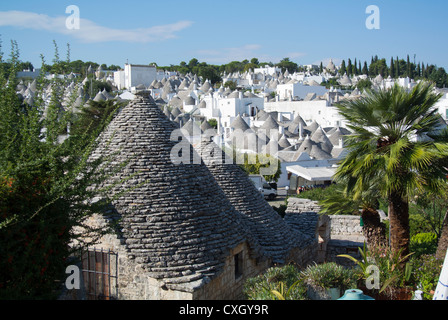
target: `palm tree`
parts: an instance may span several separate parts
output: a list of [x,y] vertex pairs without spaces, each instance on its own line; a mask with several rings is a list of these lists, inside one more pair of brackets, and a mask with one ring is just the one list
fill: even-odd
[[372,186],[369,190],[364,190],[361,197],[354,197],[352,193],[350,194],[347,193],[345,184],[341,181],[339,181],[334,193],[329,194],[324,200],[318,201],[321,208],[320,214],[345,214],[360,215],[363,222],[363,233],[366,239],[366,243],[370,247],[381,245],[386,245],[386,232],[385,224],[381,222],[381,219],[378,211],[379,207],[379,203],[378,194]]
[[390,244],[393,251],[405,256],[409,253],[410,234],[409,229],[409,202],[414,195],[427,189],[437,192],[446,181],[447,171],[444,166],[439,165],[448,153],[448,140],[436,141],[428,137],[440,123],[440,118],[434,106],[441,96],[434,93],[434,87],[427,83],[420,83],[409,91],[396,84],[393,88],[376,91],[369,91],[366,96],[356,100],[345,100],[336,106],[340,114],[346,119],[353,134],[346,138],[348,154],[339,166],[335,175],[335,180],[342,179],[347,181],[346,192],[353,192],[354,199],[362,197],[362,192],[370,186],[377,188],[379,195],[388,200],[388,212],[390,224]]

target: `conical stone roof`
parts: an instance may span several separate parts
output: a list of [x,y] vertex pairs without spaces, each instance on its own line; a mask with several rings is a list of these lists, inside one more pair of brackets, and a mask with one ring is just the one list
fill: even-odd
[[266,201],[263,196],[249,179],[244,171],[236,164],[213,142],[209,140],[203,139],[197,149],[203,161],[215,178],[217,182],[233,206],[246,218],[250,233],[256,237],[256,241],[261,245],[263,250],[274,263],[285,263],[291,250],[295,248],[302,248],[314,240],[306,236],[299,231],[291,228],[273,209]]
[[188,136],[191,137],[196,136],[201,134],[201,129],[191,118],[183,125],[182,129],[186,131]]
[[[99,146],[92,155],[92,160],[101,156],[112,157],[113,162],[127,164],[121,171],[113,173],[113,177],[102,187],[109,186],[108,197],[116,196],[112,203],[120,219],[121,239],[126,247],[128,258],[133,260],[152,276],[157,279],[162,279],[169,289],[192,290],[192,278],[195,288],[207,282],[221,271],[230,250],[245,241],[248,243],[252,258],[262,258],[261,249],[251,234],[244,219],[230,203],[210,172],[204,164],[176,163],[171,156],[179,141],[172,141],[172,132],[176,127],[155,104],[149,94],[137,93],[135,99],[120,111],[99,138]],[[192,152],[189,160],[194,160],[194,152]]]
[[243,132],[249,129],[251,129],[250,128],[246,121],[242,118],[240,114],[238,114],[238,115],[232,122],[230,126],[232,129],[237,130],[242,130]]

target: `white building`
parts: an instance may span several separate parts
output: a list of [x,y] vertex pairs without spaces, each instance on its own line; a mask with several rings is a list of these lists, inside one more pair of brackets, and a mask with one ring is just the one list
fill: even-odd
[[443,94],[442,98],[437,102],[435,106],[438,110],[439,113],[446,122],[448,119],[448,92],[444,91]]
[[271,67],[267,65],[263,66],[265,67],[258,68],[254,68],[253,72],[256,73],[260,73],[265,75],[269,75],[271,76],[273,75],[281,72],[281,68],[277,67]]
[[325,95],[324,94],[329,91],[325,87],[320,85],[316,86],[305,85],[296,81],[292,80],[285,84],[278,84],[276,90],[280,100],[295,100],[299,99],[303,100],[309,93],[313,93],[319,96]]
[[289,113],[292,115],[290,119],[294,119],[299,114],[308,125],[315,121],[323,127],[327,127],[346,126],[344,119],[338,112],[336,108],[329,103],[329,101],[317,99],[316,100],[306,101],[284,101],[264,102],[264,110],[267,112],[271,112],[275,111],[285,113]]
[[141,65],[125,64],[124,70],[114,72],[114,83],[116,87],[120,90],[125,89],[130,89],[137,86],[142,85],[148,87],[157,77],[157,71],[155,66]]

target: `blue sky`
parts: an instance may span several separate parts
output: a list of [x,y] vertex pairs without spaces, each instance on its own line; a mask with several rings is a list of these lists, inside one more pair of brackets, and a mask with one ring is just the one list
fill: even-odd
[[[372,55],[386,58],[389,64],[390,56],[404,58],[408,55],[417,62],[433,63],[448,70],[448,47],[446,22],[448,18],[448,1],[444,0],[392,0],[314,0],[238,0],[215,1],[211,0],[119,1],[80,0],[60,1],[0,1],[0,31],[4,52],[8,54],[11,39],[18,41],[22,60],[32,62],[36,67],[40,67],[40,54],[44,55],[47,62],[51,61],[54,55],[53,40],[57,42],[61,58],[65,58],[66,44],[70,43],[72,60],[80,60],[119,65],[126,63],[145,64],[155,62],[159,65],[177,64],[194,58],[212,64],[220,64],[254,58],[275,63],[286,57],[300,64],[326,63],[331,57],[335,62],[350,58],[370,61]],[[366,8],[370,5],[376,5],[380,11],[380,30],[371,30],[366,27]],[[65,11],[69,5],[77,5],[81,17],[79,30],[68,30],[65,23],[70,14]]]

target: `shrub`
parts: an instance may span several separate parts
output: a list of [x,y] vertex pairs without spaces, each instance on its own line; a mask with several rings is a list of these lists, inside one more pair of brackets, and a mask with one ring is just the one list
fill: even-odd
[[339,288],[344,291],[345,290],[356,287],[358,277],[353,269],[346,268],[333,262],[329,262],[322,264],[317,264],[307,267],[302,273],[305,283],[312,286],[321,288],[325,289],[334,288]]
[[412,237],[411,236],[410,247],[410,252],[414,252],[415,256],[419,256],[425,254],[433,254],[436,252],[437,248],[438,241],[437,236],[435,233],[419,233]]
[[413,275],[413,279],[416,288],[423,291],[423,300],[432,300],[432,295],[429,293],[436,288],[443,264],[443,260],[435,258],[435,255],[424,254],[412,260],[414,268]]
[[305,284],[300,282],[302,281],[300,271],[293,265],[287,265],[282,267],[274,267],[270,268],[263,274],[253,278],[248,279],[245,284],[243,292],[248,300],[275,300],[276,298],[272,292],[273,290],[282,291],[282,286],[283,285],[287,288],[283,288],[285,291],[299,280],[299,284],[294,287],[287,298],[291,300],[306,300],[306,288]]

